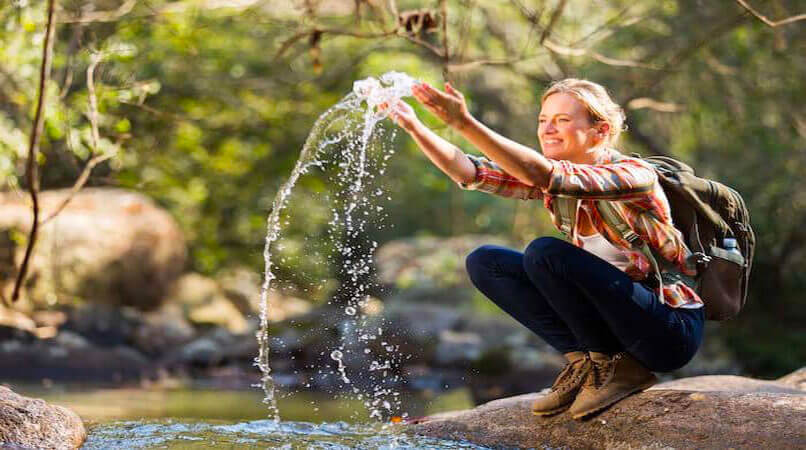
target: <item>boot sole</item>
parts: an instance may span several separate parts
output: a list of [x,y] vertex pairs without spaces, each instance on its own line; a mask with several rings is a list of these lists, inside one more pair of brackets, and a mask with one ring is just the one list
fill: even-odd
[[569,403],[569,404],[552,410],[544,411],[536,411],[532,410],[532,414],[535,416],[549,416],[559,414],[567,410],[571,407],[571,403]]
[[647,389],[658,382],[657,377],[638,386],[631,390],[627,391],[619,396],[610,399],[605,403],[594,408],[580,413],[572,414],[572,419],[580,419],[600,411],[620,401],[629,396]]

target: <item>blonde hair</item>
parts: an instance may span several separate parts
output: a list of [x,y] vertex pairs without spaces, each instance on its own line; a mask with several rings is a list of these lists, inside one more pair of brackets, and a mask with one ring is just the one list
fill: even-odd
[[624,111],[618,104],[614,102],[605,88],[599,84],[586,80],[569,78],[555,82],[546,90],[541,99],[541,105],[550,96],[557,93],[567,93],[573,95],[585,105],[593,122],[602,121],[606,122],[610,125],[606,144],[610,145],[615,144],[622,131],[626,130],[626,117]]

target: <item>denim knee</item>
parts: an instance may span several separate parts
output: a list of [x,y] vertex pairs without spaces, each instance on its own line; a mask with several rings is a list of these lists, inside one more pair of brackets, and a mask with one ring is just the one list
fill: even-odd
[[546,259],[552,256],[566,251],[569,245],[566,241],[552,237],[541,237],[532,241],[527,247],[524,252],[524,263],[535,264],[546,261]]
[[488,244],[480,246],[467,255],[465,262],[467,272],[471,280],[475,283],[488,272],[495,253],[500,249],[497,246]]

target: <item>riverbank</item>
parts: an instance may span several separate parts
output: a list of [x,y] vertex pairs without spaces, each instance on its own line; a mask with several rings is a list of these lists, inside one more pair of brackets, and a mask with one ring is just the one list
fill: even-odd
[[806,373],[805,368],[779,380],[764,381],[738,377],[696,377],[660,384],[644,392],[632,396],[585,420],[573,420],[567,412],[549,417],[535,417],[530,412],[530,404],[540,393],[535,393],[493,401],[472,409],[439,414],[415,421],[409,429],[411,433],[439,438],[471,442],[480,445],[496,447],[541,448],[717,448],[753,449],[758,448],[803,448],[806,444],[806,391],[801,390]]

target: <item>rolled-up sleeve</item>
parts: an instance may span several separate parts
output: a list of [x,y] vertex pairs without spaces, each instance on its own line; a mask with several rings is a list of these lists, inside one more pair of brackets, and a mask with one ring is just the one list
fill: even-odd
[[551,160],[553,169],[548,188],[545,190],[548,194],[582,199],[611,200],[628,199],[646,195],[652,192],[657,176],[654,170],[649,164],[634,158],[630,158],[616,162],[595,165],[577,164],[562,160]]
[[513,176],[505,172],[500,166],[486,158],[471,155],[467,155],[476,168],[476,175],[474,180],[468,183],[458,183],[461,188],[468,190],[474,190],[509,198],[516,198],[524,200],[540,199],[543,195],[541,189],[537,187],[528,185],[522,182]]

